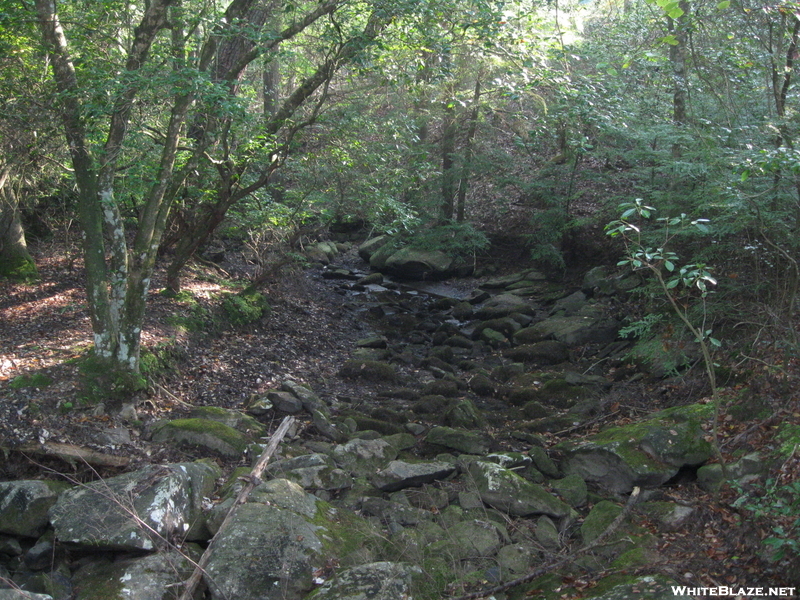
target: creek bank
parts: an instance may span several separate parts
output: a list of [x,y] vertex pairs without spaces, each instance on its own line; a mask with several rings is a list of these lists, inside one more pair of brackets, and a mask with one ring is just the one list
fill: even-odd
[[[375,335],[364,339],[340,372],[340,377],[361,383],[364,396],[322,397],[291,379],[242,407],[258,419],[255,423],[240,411],[204,411],[150,426],[153,443],[170,444],[219,458],[259,454],[268,423],[281,414],[300,414],[314,439],[297,429],[246,504],[234,508],[235,527],[218,540],[220,551],[205,576],[210,598],[355,598],[440,598],[449,586],[508,581],[546,562],[550,553],[594,540],[621,510],[620,502],[633,484],[656,488],[679,469],[696,467],[706,459],[701,418],[705,405],[686,407],[561,446],[552,443],[555,434],[601,417],[609,382],[601,374],[585,375],[584,362],[617,356],[622,350],[614,329],[619,324],[604,296],[561,292],[534,270],[486,281],[483,288],[460,299],[405,292],[339,267],[351,276],[331,278],[333,290],[353,298],[374,321]],[[219,472],[210,462],[168,464],[60,491],[26,481],[0,483],[0,523],[18,522],[20,514],[38,515],[30,524],[0,527],[0,575],[31,591],[58,599],[121,598],[166,598],[172,585],[186,578],[185,559],[169,550],[169,541],[191,558],[210,540],[233,501],[246,470],[236,471],[219,486]],[[608,548],[582,559],[561,574],[648,563],[657,553],[655,539],[645,526],[653,513],[674,528],[692,517],[672,502],[643,502],[643,513],[617,532]],[[603,597],[638,597],[637,580],[618,584]],[[234,454],[213,439],[218,437],[231,447],[232,430],[240,441]],[[540,580],[519,592],[544,586]],[[116,552],[113,562],[102,554]]]

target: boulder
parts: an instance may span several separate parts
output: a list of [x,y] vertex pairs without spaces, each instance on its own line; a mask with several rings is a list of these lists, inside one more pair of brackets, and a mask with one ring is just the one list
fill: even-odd
[[514,516],[525,516],[543,514],[556,518],[566,517],[570,512],[570,507],[553,496],[542,487],[526,480],[512,471],[493,463],[482,461],[473,461],[469,465],[467,470],[484,502],[501,511]]
[[340,468],[356,477],[362,477],[370,475],[383,468],[396,458],[398,451],[391,443],[382,439],[367,440],[361,439],[355,439],[343,444],[335,446],[331,453],[332,458]]
[[486,301],[476,312],[476,317],[483,320],[499,319],[515,313],[530,314],[534,314],[535,310],[535,305],[519,296],[512,294],[499,294]]
[[106,559],[93,560],[79,569],[73,577],[76,590],[75,600],[166,600],[175,598],[180,586],[192,573],[194,566],[186,557],[177,552],[162,552],[142,557],[125,559],[112,562]]
[[336,467],[333,460],[327,455],[316,453],[278,461],[270,465],[267,469],[267,473],[274,476],[283,477],[296,483],[304,489],[321,490],[335,490],[346,489],[352,486],[352,479],[348,473]]
[[503,536],[496,524],[485,520],[465,520],[447,528],[447,538],[431,545],[431,553],[445,555],[449,559],[458,561],[468,559],[494,556],[503,543]]
[[405,279],[422,279],[444,277],[449,273],[453,264],[453,259],[443,252],[436,250],[423,250],[406,247],[399,250],[387,258],[384,268],[392,274]]
[[387,244],[391,239],[391,237],[387,235],[380,235],[367,240],[359,246],[358,253],[362,260],[369,262],[372,255],[379,249]]
[[617,321],[597,316],[576,315],[572,316],[555,316],[518,331],[514,335],[514,341],[518,344],[532,344],[544,340],[553,339],[571,347],[588,343],[611,343],[616,337],[620,326]]
[[382,491],[391,492],[410,487],[418,487],[424,484],[443,479],[452,474],[456,468],[453,464],[435,461],[416,463],[410,463],[395,460],[390,462],[386,468],[375,473],[371,478],[374,486]]
[[248,439],[244,434],[229,426],[214,420],[199,418],[189,418],[161,422],[154,427],[152,438],[155,442],[175,444],[179,446],[198,447],[221,455],[228,458],[239,458],[247,447]]
[[170,539],[174,536],[191,540],[208,538],[202,508],[203,498],[210,495],[221,470],[210,462],[197,462],[162,465],[152,465],[140,470],[73,488],[61,494],[49,512],[50,521],[54,528],[56,539],[63,543],[109,550],[154,550],[158,541],[155,535]]
[[322,553],[323,545],[318,535],[319,528],[307,522],[303,517],[292,511],[265,504],[248,502],[235,508],[228,526],[215,537],[214,548],[204,572],[204,578],[213,600],[300,600],[313,588],[312,571],[325,563]]
[[629,493],[634,486],[651,487],[660,485],[672,478],[682,466],[698,466],[712,456],[712,450],[699,421],[711,409],[706,405],[691,405],[666,410],[654,414],[647,420],[623,426],[610,428],[600,433],[577,442],[565,442],[555,447],[563,453],[562,470],[567,474],[577,474],[585,480],[613,493]]
[[484,435],[465,430],[446,427],[433,427],[426,436],[425,441],[432,444],[436,444],[468,454],[474,454],[481,455],[487,453],[490,447],[490,439]]
[[193,408],[190,413],[190,417],[211,420],[221,423],[240,432],[253,437],[259,437],[265,435],[266,429],[262,424],[252,417],[235,410],[231,410],[213,406],[199,406]]
[[0,533],[26,537],[38,537],[43,533],[48,523],[48,511],[56,501],[59,493],[70,487],[66,483],[37,480],[19,480],[21,481],[0,482]]

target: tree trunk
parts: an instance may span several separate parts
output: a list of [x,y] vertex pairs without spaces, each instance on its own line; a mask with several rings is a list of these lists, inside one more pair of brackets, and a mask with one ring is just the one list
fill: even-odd
[[28,250],[23,227],[21,222],[17,197],[9,181],[11,173],[9,168],[5,168],[0,173],[0,277],[20,280],[35,279],[38,275],[35,263]]
[[[672,68],[673,86],[673,112],[672,119],[675,126],[682,129],[687,123],[687,101],[688,93],[686,63],[686,49],[689,26],[689,16],[690,4],[685,0],[681,0],[678,5],[684,13],[675,19],[668,17],[668,29],[673,35],[676,42],[669,47],[669,57]],[[675,160],[681,159],[682,151],[681,143],[675,141],[672,146],[672,155]]]
[[444,108],[444,115],[441,148],[442,172],[441,197],[441,218],[445,221],[451,220],[454,215],[454,206],[455,184],[457,176],[455,172],[455,163],[454,159],[455,151],[456,125],[454,101],[446,101]]
[[466,196],[469,185],[469,180],[472,168],[472,159],[474,151],[474,138],[476,134],[480,107],[479,104],[481,93],[481,82],[483,73],[479,73],[476,78],[472,102],[473,103],[472,110],[469,117],[469,124],[465,142],[463,161],[457,196],[456,213],[456,218],[457,222],[461,223],[465,220],[466,212]]

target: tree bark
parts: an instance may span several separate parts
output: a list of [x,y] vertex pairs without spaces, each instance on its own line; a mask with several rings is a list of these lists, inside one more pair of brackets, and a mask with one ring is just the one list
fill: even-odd
[[476,77],[474,91],[472,101],[472,109],[469,118],[469,124],[466,136],[463,160],[457,195],[456,212],[456,218],[457,222],[461,223],[465,220],[466,212],[466,196],[472,169],[472,161],[474,150],[474,139],[476,134],[480,107],[481,86],[483,74],[481,71]]
[[38,275],[35,263],[28,250],[24,231],[20,217],[17,197],[10,183],[11,169],[7,167],[0,171],[0,277],[23,280],[34,278]]

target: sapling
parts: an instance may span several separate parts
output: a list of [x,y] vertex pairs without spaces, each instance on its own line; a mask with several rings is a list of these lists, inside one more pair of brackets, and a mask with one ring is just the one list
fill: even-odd
[[[706,300],[712,286],[718,282],[711,276],[708,266],[702,263],[691,263],[679,267],[677,253],[665,249],[677,234],[688,229],[693,229],[705,234],[710,232],[708,219],[691,219],[685,214],[675,217],[661,217],[654,220],[662,226],[663,236],[659,247],[646,246],[640,226],[636,224],[650,220],[656,211],[654,207],[646,205],[640,197],[633,202],[623,203],[618,207],[623,211],[620,218],[607,224],[605,229],[608,236],[621,238],[625,246],[625,255],[617,266],[629,266],[634,270],[646,270],[652,274],[676,315],[699,344],[705,371],[710,386],[713,409],[713,426],[714,450],[726,476],[725,464],[720,451],[718,437],[719,397],[712,355],[713,348],[721,346],[721,341],[711,336],[712,330],[706,328]],[[688,292],[697,289],[703,311],[702,323],[698,325],[692,322],[689,313],[690,304],[676,294],[682,290]]]

